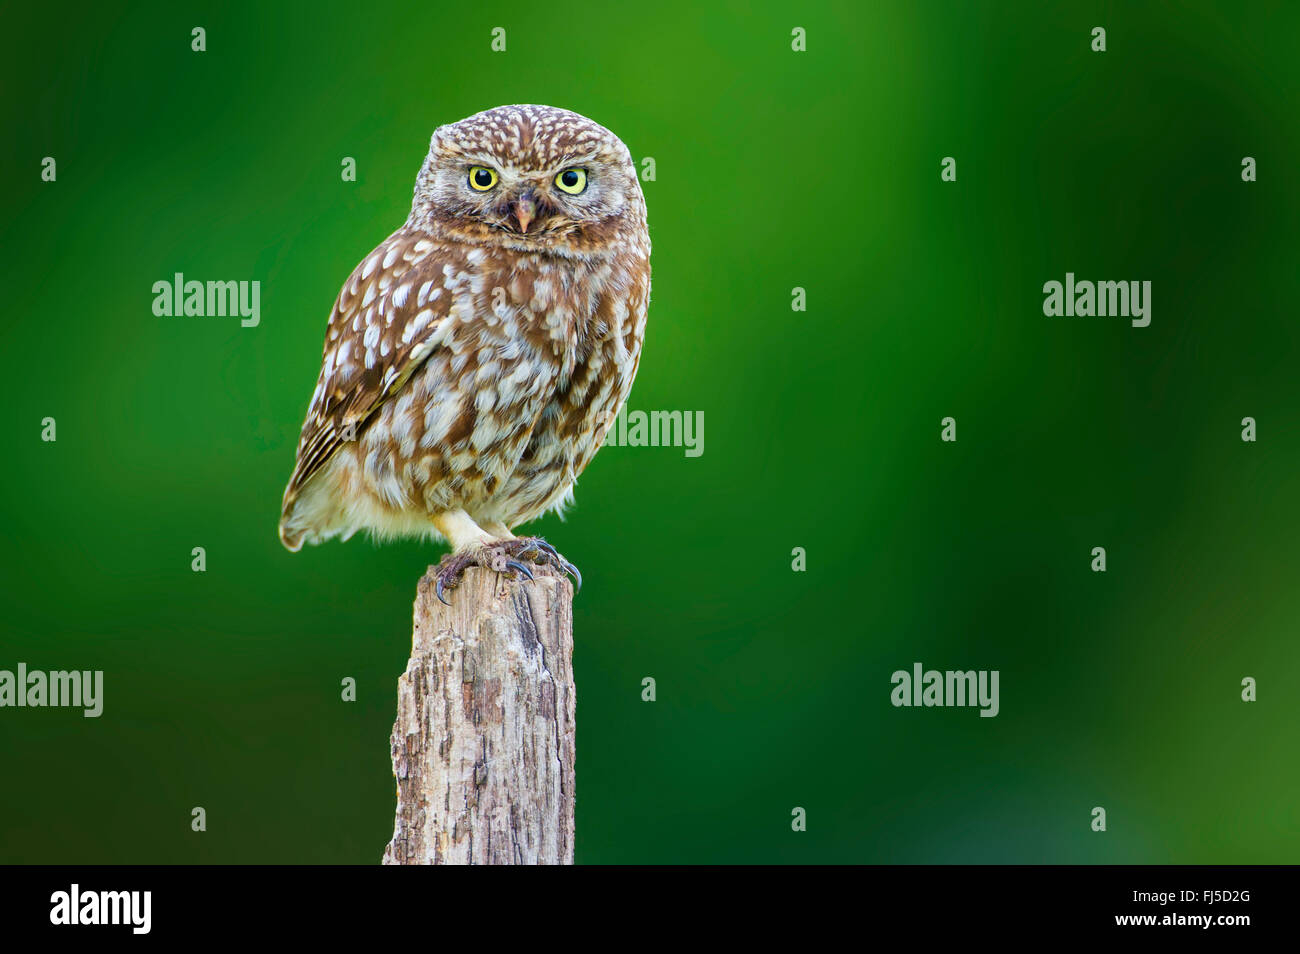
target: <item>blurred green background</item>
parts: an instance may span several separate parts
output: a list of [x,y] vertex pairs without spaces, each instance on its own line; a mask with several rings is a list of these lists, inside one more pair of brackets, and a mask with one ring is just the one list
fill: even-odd
[[[534,525],[585,572],[577,604],[578,862],[1296,862],[1300,849],[1299,587],[1300,345],[1296,314],[1300,7],[1292,3],[945,3],[520,5],[328,3],[4,6],[3,102],[5,465],[0,471],[0,668],[104,669],[104,716],[59,709],[0,709],[0,862],[378,862],[394,823],[388,742],[417,578],[441,553],[425,544],[334,543],[289,555],[274,531],[332,300],[353,266],[403,220],[432,129],[493,105],[530,101],[572,108],[611,128],[658,172],[645,186],[654,245],[652,314],[631,410],[703,410],[706,449],[607,447],[580,480],[575,509]],[[890,674],[920,661],[928,668],[1001,670],[1001,710],[892,708]],[[190,278],[262,281],[262,322],[153,316],[151,285],[180,271]],[[1152,281],[1152,323],[1043,317],[1042,284],[1077,278]],[[1259,679],[1259,702],[1240,702],[1242,677]],[[1090,572],[1092,547],[1107,547],[1109,572]],[[1242,417],[1258,419],[1258,443],[1241,442]],[[940,182],[941,157],[957,158],[957,182]],[[1090,831],[1092,807],[1107,808],[1108,832]],[[957,418],[958,442],[939,441],[944,416]],[[207,809],[208,831],[190,831],[191,807]],[[1242,156],[1258,160],[1258,182],[1241,181]],[[1092,27],[1108,29],[1106,53],[1090,51]],[[207,29],[207,52],[191,52],[191,27]],[[206,547],[207,573],[191,572],[192,547]],[[57,182],[40,181],[43,156],[57,158]],[[807,53],[791,52],[792,27],[807,29]],[[507,28],[507,53],[489,49],[494,26]],[[356,157],[358,182],[340,181],[344,156]],[[39,440],[45,416],[57,418],[57,443]],[[792,287],[807,289],[807,312],[791,312]],[[792,572],[791,548],[807,548],[807,572]],[[643,677],[657,679],[658,701],[641,702]],[[339,699],[346,676],[358,680],[358,702]],[[807,832],[791,831],[793,807],[807,809]]]

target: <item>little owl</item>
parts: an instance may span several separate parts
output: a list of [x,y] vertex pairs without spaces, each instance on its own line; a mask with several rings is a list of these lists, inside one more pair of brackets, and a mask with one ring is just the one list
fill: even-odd
[[515,537],[512,528],[570,503],[576,479],[596,454],[632,385],[639,361],[650,289],[650,248],[644,199],[629,150],[613,133],[581,115],[549,106],[501,106],[436,129],[418,177],[407,222],[362,260],[344,284],[328,321],[321,372],[303,425],[295,467],[284,494],[279,536],[288,550],[366,529],[376,537],[429,536],[452,545],[437,574],[438,597],[472,564],[532,576],[520,559],[577,573],[548,543],[536,537]]

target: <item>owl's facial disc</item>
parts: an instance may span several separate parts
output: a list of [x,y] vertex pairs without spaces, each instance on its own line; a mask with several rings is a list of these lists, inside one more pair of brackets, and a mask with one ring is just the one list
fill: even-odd
[[[481,166],[472,166],[468,181],[469,190],[481,194],[480,217],[492,227],[516,236],[538,237],[579,228],[592,220],[582,202],[579,193],[585,190],[587,172],[568,169],[558,171],[526,172],[503,167],[498,180],[496,171],[492,172],[490,188],[483,188],[490,178],[480,172]],[[583,189],[574,188],[579,181]]]
[[630,151],[611,131],[574,112],[541,105],[512,105],[488,110],[436,129],[417,181],[408,224],[449,240],[525,252],[538,252],[575,257],[616,255],[628,239],[644,231],[644,201]]

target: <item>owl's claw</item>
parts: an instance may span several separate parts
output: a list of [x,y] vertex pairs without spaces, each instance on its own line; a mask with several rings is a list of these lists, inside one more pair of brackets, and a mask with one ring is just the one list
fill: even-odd
[[558,568],[563,572],[573,577],[575,585],[575,594],[580,592],[582,587],[582,576],[577,567],[570,563],[556,552],[555,558],[558,562]]
[[555,565],[563,572],[573,577],[575,582],[575,593],[580,592],[582,587],[582,576],[579,570],[562,556],[547,542],[539,538],[537,542],[541,550],[555,561]]
[[435,590],[437,598],[446,605],[450,606],[450,602],[445,598],[445,591],[458,585],[465,569],[477,562],[474,554],[453,552],[446,555],[440,563],[435,574]]
[[530,581],[534,580],[534,576],[524,564],[513,560],[506,561],[506,566],[515,570],[524,576]]
[[504,544],[514,556],[525,557],[529,555],[535,564],[552,566],[575,579],[575,592],[580,592],[583,578],[577,568],[568,561],[546,541],[539,537],[524,537],[508,541]]
[[526,564],[512,558],[533,550],[547,556],[546,560],[534,561],[542,565],[550,564],[554,558],[559,561],[556,565],[562,568],[569,565],[544,542],[545,550],[535,547],[522,546],[518,547],[511,545],[519,541],[509,541],[503,544],[492,544],[472,551],[448,553],[441,561],[434,575],[436,597],[447,606],[451,605],[446,596],[447,591],[459,585],[465,569],[471,566],[478,566],[501,573],[511,571],[514,579],[525,578],[531,581],[536,577]]

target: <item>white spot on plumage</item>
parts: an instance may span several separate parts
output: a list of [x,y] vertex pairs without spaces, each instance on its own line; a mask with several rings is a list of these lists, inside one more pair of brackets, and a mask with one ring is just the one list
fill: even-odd
[[425,427],[425,434],[421,442],[423,446],[432,447],[442,442],[462,412],[462,406],[459,401],[454,399],[435,402],[426,408],[424,417]]
[[[430,309],[424,309],[417,314],[408,327],[407,332],[411,337],[418,334],[426,328],[432,320],[434,316],[434,312]],[[404,339],[409,341],[410,337],[404,336]]]
[[389,437],[399,441],[409,433],[413,422],[409,416],[398,413],[397,413],[382,419],[390,425]]

